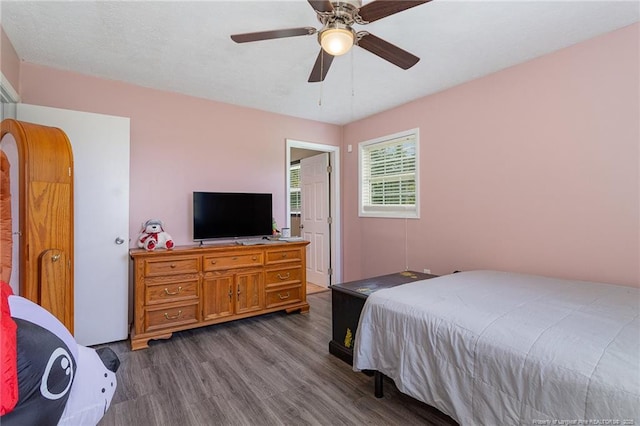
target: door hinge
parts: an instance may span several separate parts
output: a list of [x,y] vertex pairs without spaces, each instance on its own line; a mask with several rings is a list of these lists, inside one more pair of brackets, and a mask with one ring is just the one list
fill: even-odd
[[333,273],[333,269],[331,268],[329,268],[327,272],[327,273],[330,277]]
[[332,217],[327,217],[327,222],[328,224],[332,224]]
[[68,176],[71,177],[71,167],[69,167],[68,170]]
[[332,173],[332,167],[333,166],[329,165],[327,167],[327,173],[330,173],[328,174]]

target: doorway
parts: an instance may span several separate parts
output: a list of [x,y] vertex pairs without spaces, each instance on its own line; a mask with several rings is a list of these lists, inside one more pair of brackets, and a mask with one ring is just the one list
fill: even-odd
[[[328,287],[341,281],[341,275],[340,228],[340,178],[339,147],[334,146],[287,139],[286,144],[286,209],[285,213],[287,225],[291,230],[292,235],[299,235],[311,242],[307,249],[308,280],[323,287]],[[326,194],[321,191],[314,191],[312,201],[307,201],[307,207],[313,202],[313,212],[303,213],[309,216],[316,212],[322,213],[316,216],[326,222],[328,234],[312,237],[313,233],[305,223],[302,211],[295,211],[295,200],[299,199],[304,204],[305,197],[309,200],[310,193],[305,196],[304,187],[300,186],[300,193],[292,196],[291,183],[292,176],[291,171],[291,164],[300,164],[304,169],[307,159],[314,163],[311,157],[321,158],[323,153],[328,162]],[[319,179],[316,166],[316,177],[311,179]],[[292,197],[294,200],[294,209],[292,209]],[[303,204],[300,209],[306,209]],[[309,232],[305,232],[306,225]]]

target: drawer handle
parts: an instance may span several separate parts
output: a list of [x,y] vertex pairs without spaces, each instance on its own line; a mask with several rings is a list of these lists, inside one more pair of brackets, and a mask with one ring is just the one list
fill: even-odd
[[277,277],[281,280],[285,280],[290,278],[290,273],[285,274],[285,276],[284,276],[279,273],[278,272]]
[[235,261],[239,258],[237,257],[233,257],[232,260]]
[[218,262],[216,260],[212,260],[211,263],[212,264],[214,265]]
[[290,296],[290,292],[288,292],[287,291],[286,296],[282,296],[279,292],[278,295],[279,299],[282,300],[288,299]]
[[169,266],[173,269],[176,268],[176,264],[174,263],[173,263]]
[[165,311],[164,316],[167,320],[172,320],[180,318],[182,314],[182,310],[179,310],[177,314],[174,316],[169,316]]
[[258,260],[257,259],[257,256],[253,256],[252,259],[254,261]]
[[282,253],[282,258],[286,258],[287,257],[287,253]]
[[180,293],[182,289],[182,288],[180,285],[177,290],[178,291],[172,292],[170,292],[167,287],[166,289],[165,287],[164,291],[166,295],[176,295]]

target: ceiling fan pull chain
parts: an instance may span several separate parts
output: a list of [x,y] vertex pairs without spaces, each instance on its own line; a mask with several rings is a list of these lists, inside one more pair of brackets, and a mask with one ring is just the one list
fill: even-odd
[[[321,108],[322,104],[323,89],[324,83],[324,79],[323,77],[320,81],[320,95],[318,104]],[[324,54],[321,54],[320,59],[320,76],[325,75],[323,74],[324,68]]]
[[355,80],[354,61],[354,54],[352,50],[350,57],[351,63],[351,91],[352,101],[355,95],[355,84],[354,86]]
[[350,121],[353,121],[354,113],[355,92],[354,63],[354,54],[352,50],[350,57],[351,61],[351,89],[350,110]]

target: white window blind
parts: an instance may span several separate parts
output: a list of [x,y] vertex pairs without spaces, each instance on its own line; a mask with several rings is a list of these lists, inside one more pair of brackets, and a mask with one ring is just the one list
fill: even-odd
[[300,175],[300,164],[290,165],[290,209],[291,213],[296,214],[301,214],[301,198]]
[[418,188],[418,129],[373,140],[364,142],[359,145],[360,175],[360,216],[415,218],[419,217]]

